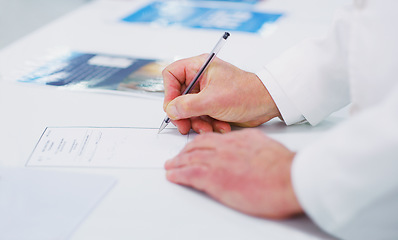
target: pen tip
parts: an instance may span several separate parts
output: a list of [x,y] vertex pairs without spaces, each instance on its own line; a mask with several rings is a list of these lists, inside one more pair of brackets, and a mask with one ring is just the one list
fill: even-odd
[[167,125],[167,123],[163,121],[158,131],[158,135]]

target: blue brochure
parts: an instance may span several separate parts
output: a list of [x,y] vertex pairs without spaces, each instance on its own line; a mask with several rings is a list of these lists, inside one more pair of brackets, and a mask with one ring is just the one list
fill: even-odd
[[154,2],[138,10],[132,14],[122,19],[122,21],[133,23],[154,23],[163,26],[179,26],[191,28],[212,29],[227,31],[237,31],[253,33],[257,33],[269,24],[271,24],[278,20],[283,14],[281,13],[269,13],[253,11],[251,7],[242,7],[242,4],[237,4],[241,7],[235,6],[234,8],[231,4],[225,5],[217,5],[220,7],[205,7],[186,2],[164,1],[166,2]]
[[58,57],[37,68],[38,69],[18,80],[22,82],[32,83],[70,88],[76,90],[88,89],[99,90],[118,90],[122,91],[163,93],[163,81],[161,72],[167,63],[153,59],[145,59],[105,54],[74,52],[68,52],[67,54]]

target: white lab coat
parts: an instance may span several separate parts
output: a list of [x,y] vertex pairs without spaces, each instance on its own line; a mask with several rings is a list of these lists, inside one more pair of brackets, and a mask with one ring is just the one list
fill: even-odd
[[333,235],[343,239],[377,240],[390,239],[398,239],[398,16],[398,0],[359,0],[337,13],[332,29],[328,35],[322,38],[306,41],[292,48],[257,73],[271,94],[287,124],[292,124],[305,119],[314,126],[331,113],[351,103],[352,115],[349,119],[327,133],[318,141],[299,151],[294,160],[292,170],[293,185],[299,201],[308,215],[322,228]]

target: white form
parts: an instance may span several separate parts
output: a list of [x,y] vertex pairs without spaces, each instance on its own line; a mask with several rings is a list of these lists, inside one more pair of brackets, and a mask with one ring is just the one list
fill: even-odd
[[157,135],[158,129],[150,128],[143,128],[117,127],[113,128],[91,127],[48,127],[44,131],[28,161],[26,166],[55,166],[78,167],[114,167],[147,168],[163,168],[164,162],[177,154],[193,136],[187,135],[181,135],[176,129],[170,128],[166,129],[161,133]]
[[5,240],[67,240],[84,219],[85,219],[116,183],[116,178],[109,176],[84,174],[56,171],[47,171],[28,168],[8,168],[0,167],[0,239]]

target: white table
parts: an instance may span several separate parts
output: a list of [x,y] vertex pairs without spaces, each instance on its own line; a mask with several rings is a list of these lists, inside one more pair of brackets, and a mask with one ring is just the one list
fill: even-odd
[[[167,28],[159,28],[118,22],[117,20],[143,5],[147,1],[95,1],[55,21],[0,51],[0,147],[0,166],[23,167],[45,127],[49,126],[152,127],[159,127],[164,115],[162,108],[162,99],[153,99],[107,94],[68,91],[42,86],[35,86],[14,82],[23,72],[27,61],[37,59],[56,48],[62,47],[79,51],[118,54],[149,58],[172,59],[191,56],[208,52],[220,36],[220,31]],[[203,194],[194,190],[169,183],[165,178],[165,169],[57,168],[42,168],[49,171],[53,170],[104,174],[115,176],[118,182],[112,190],[85,220],[70,238],[75,240],[100,239],[302,239],[333,239],[320,230],[306,217],[282,221],[273,221],[251,217],[227,208]],[[325,33],[332,18],[333,11],[346,1],[288,0],[270,0],[262,2],[259,8],[265,10],[286,12],[286,17],[280,21],[275,32],[266,36],[233,32],[228,43],[218,56],[248,71],[254,71],[293,44],[305,38],[319,35]],[[344,118],[345,112],[334,114],[318,126],[302,125],[287,127],[276,119],[258,128],[279,140],[292,149],[297,150],[313,141]],[[194,43],[192,39],[201,39]]]

